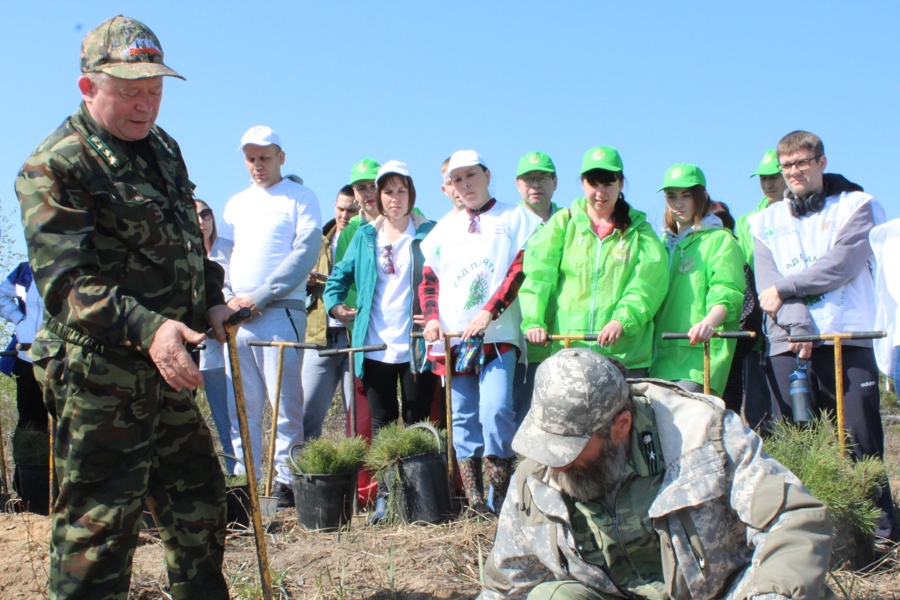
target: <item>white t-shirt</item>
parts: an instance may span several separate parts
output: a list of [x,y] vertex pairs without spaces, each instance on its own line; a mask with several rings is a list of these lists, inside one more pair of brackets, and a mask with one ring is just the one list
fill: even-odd
[[[316,195],[312,190],[287,178],[268,188],[252,186],[231,198],[225,208],[218,232],[219,237],[234,241],[228,273],[232,291],[238,296],[249,295],[266,284],[266,280],[295,248],[295,242],[301,242],[307,238],[311,229],[321,229],[321,215]],[[298,285],[282,298],[298,300],[305,303],[305,284],[308,273],[304,273],[298,280]]]
[[[519,251],[524,250],[527,240],[541,223],[540,218],[527,208],[497,202],[492,208],[478,217],[479,223],[477,230],[470,233],[470,216],[464,211],[444,217],[422,242],[421,249],[425,258],[425,265],[431,268],[440,281],[438,304],[440,325],[444,331],[462,331],[500,287]],[[517,297],[500,317],[490,323],[484,333],[485,343],[504,342],[523,348],[521,332],[521,313]],[[432,356],[445,355],[443,339],[429,346]],[[450,344],[456,346],[460,340],[455,338]]]
[[[412,298],[410,271],[412,262],[411,255],[411,244],[416,232],[411,218],[406,231],[390,245],[380,227],[376,234],[376,250],[377,277],[365,340],[366,345],[386,343],[387,350],[366,353],[366,357],[383,362],[394,364],[409,362],[409,335],[411,324],[410,310]],[[394,267],[394,274],[387,273],[388,255]]]

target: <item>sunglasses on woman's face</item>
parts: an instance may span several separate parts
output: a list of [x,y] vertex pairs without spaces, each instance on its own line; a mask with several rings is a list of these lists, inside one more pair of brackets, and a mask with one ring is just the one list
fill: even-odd
[[205,208],[198,213],[200,220],[207,221],[205,220],[210,220],[213,216],[213,211],[209,208]]
[[395,275],[395,267],[394,263],[392,259],[392,245],[388,243],[382,250],[381,254],[385,261],[382,268],[384,273],[388,275]]

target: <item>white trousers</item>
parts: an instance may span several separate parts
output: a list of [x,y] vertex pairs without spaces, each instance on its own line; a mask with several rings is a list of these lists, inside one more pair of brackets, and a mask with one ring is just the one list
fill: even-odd
[[[248,346],[249,340],[300,342],[305,340],[306,314],[302,310],[270,307],[257,316],[241,324],[236,336],[239,362],[246,406],[246,416],[250,434],[256,477],[261,478],[260,462],[263,446],[263,418],[266,399],[274,406],[277,381],[278,347]],[[287,464],[290,448],[303,442],[303,392],[301,382],[303,350],[285,348],[284,355],[275,454],[276,481],[291,485],[292,476]],[[230,361],[226,361],[226,372],[228,379],[228,402],[232,431],[231,435],[235,454],[241,461],[245,461],[243,443],[240,435]],[[243,464],[237,464],[235,474],[246,473]],[[268,446],[268,431],[264,442]]]

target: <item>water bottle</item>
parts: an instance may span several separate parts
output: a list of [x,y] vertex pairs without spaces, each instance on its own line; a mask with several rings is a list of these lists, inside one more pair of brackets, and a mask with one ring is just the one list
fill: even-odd
[[790,375],[790,396],[793,418],[794,423],[802,427],[806,426],[814,419],[813,410],[813,402],[808,378],[806,365],[799,365]]

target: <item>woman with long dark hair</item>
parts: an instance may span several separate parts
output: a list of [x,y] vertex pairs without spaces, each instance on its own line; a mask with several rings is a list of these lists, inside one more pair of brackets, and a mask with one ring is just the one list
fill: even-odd
[[[526,280],[519,294],[523,313],[522,330],[530,344],[545,346],[545,358],[562,348],[563,342],[548,343],[548,334],[597,334],[596,343],[572,342],[572,346],[587,346],[626,365],[631,376],[644,376],[652,359],[653,319],[665,296],[667,281],[664,247],[643,213],[630,206],[623,193],[625,181],[622,158],[614,147],[600,146],[587,150],[581,166],[581,180],[584,196],[576,200],[570,209],[558,211],[530,241],[524,263]],[[533,373],[537,365],[529,364],[529,372]]]

